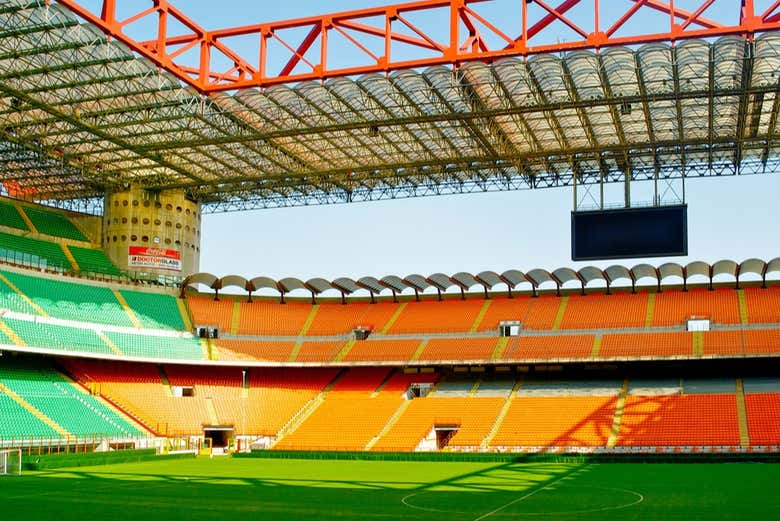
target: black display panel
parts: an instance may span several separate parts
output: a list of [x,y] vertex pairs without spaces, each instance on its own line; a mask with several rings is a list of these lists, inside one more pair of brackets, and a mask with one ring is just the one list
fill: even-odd
[[572,259],[576,261],[625,258],[683,256],[688,254],[687,233],[687,205],[572,212]]

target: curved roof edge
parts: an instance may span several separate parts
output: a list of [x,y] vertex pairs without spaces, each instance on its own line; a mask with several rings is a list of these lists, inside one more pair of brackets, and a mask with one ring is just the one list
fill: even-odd
[[780,271],[780,257],[767,261],[754,258],[747,259],[741,263],[726,259],[710,264],[698,260],[684,265],[678,263],[668,262],[656,267],[646,264],[638,264],[631,268],[618,265],[613,265],[603,270],[593,266],[587,266],[577,270],[565,267],[550,271],[538,268],[527,271],[509,270],[500,275],[492,271],[485,271],[475,274],[459,272],[451,276],[441,273],[435,273],[427,277],[417,274],[403,276],[389,275],[379,279],[369,276],[362,277],[356,281],[347,277],[340,277],[331,281],[320,277],[312,278],[305,282],[299,278],[288,277],[277,280],[263,275],[249,279],[238,275],[228,275],[221,278],[209,273],[195,273],[185,278],[181,285],[182,296],[189,286],[203,284],[218,292],[222,288],[230,286],[242,288],[250,294],[261,288],[276,290],[282,298],[293,290],[308,290],[313,297],[330,290],[340,292],[342,297],[366,290],[372,297],[386,291],[392,292],[393,296],[406,290],[411,290],[416,294],[432,287],[440,293],[456,286],[462,292],[475,286],[482,286],[485,292],[504,284],[510,292],[522,283],[529,283],[534,294],[542,284],[553,282],[558,293],[566,283],[578,283],[583,294],[588,283],[598,280],[605,282],[607,294],[615,280],[627,279],[634,289],[638,280],[645,278],[654,279],[659,290],[668,279],[681,279],[685,289],[691,277],[707,278],[711,288],[715,277],[726,278],[731,277],[738,288],[741,276],[752,274],[758,277],[765,285],[767,274]]

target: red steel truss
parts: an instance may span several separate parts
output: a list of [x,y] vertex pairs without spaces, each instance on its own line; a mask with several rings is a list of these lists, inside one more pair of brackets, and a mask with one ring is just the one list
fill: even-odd
[[[759,0],[728,0],[728,21],[716,21],[707,17],[717,0],[689,0],[698,7],[690,11],[675,6],[675,0],[559,0],[515,0],[517,11],[516,32],[510,33],[498,28],[507,24],[478,11],[484,0],[430,0],[212,31],[206,30],[166,0],[101,0],[102,9],[99,13],[84,7],[84,0],[46,0],[57,2],[203,93],[395,70],[477,60],[490,61],[503,57],[568,51],[737,34],[750,38],[756,33],[780,29],[780,0],[763,1],[761,10],[755,5]],[[626,28],[649,11],[663,14],[664,23],[641,24],[648,30],[640,34],[625,35]],[[357,64],[352,66],[331,65],[329,39],[336,36],[340,39],[340,56],[344,56],[343,45],[348,47],[347,60]],[[237,37],[255,39],[260,52],[250,57],[237,52],[229,40]],[[154,40],[140,41],[130,36],[132,24],[154,24],[157,36]],[[282,66],[270,71],[269,45],[286,52]],[[572,37],[562,42],[551,43],[552,31],[566,25]],[[425,24],[414,22],[418,17],[441,20],[433,33]],[[419,57],[392,51],[399,44],[419,53]],[[118,6],[121,1],[123,11],[130,9],[136,12],[119,18]]]

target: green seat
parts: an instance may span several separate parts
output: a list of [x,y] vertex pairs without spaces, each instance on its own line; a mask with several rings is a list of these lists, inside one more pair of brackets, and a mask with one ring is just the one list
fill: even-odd
[[124,297],[126,301],[144,327],[152,329],[163,329],[176,330],[180,331],[184,329],[184,323],[175,298],[169,295],[125,290],[120,290],[120,294]]
[[74,246],[67,246],[76,261],[82,273],[98,273],[116,276],[123,276],[122,272],[112,263],[103,250],[95,248],[85,248]]
[[204,359],[199,338],[189,337],[168,337],[114,332],[105,332],[105,334],[125,355],[133,357],[177,359],[198,360]]
[[57,211],[36,207],[23,207],[24,211],[39,233],[63,238],[89,242],[89,240],[65,215]]
[[59,373],[48,367],[20,364],[0,367],[0,382],[71,434],[78,436],[101,435],[116,437],[136,436],[141,432],[139,428],[132,424],[94,397],[78,391]]
[[53,429],[15,401],[11,397],[4,393],[0,393],[0,418],[4,419],[0,423],[0,438],[4,439],[15,438],[57,438],[61,436]]
[[46,324],[4,317],[4,321],[22,340],[27,346],[48,349],[52,349],[73,352],[86,352],[112,355],[116,354],[100,337],[96,332],[90,329],[85,329],[62,325]]
[[134,325],[111,290],[105,287],[95,286],[36,277],[10,272],[0,272],[4,274],[17,288],[45,311],[49,316],[68,320],[115,325],[129,327]]
[[15,205],[9,202],[0,199],[0,223],[1,225],[25,231],[29,231],[29,227],[22,217]]
[[66,256],[60,245],[56,243],[0,232],[0,259],[16,264],[66,271],[72,270],[72,266]]

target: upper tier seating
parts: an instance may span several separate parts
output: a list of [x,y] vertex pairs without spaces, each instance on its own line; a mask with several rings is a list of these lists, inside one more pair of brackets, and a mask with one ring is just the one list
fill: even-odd
[[498,330],[497,329],[501,321],[514,321],[525,322],[533,299],[527,296],[518,296],[512,299],[500,297],[493,298],[478,327],[478,331]]
[[119,436],[135,436],[140,434],[140,430],[94,397],[77,389],[61,375],[55,371],[42,365],[14,364],[0,366],[0,382],[69,433],[77,436],[96,435]]
[[212,297],[190,297],[188,296],[186,300],[189,307],[194,325],[209,326],[215,326],[219,328],[222,333],[230,333],[234,305],[234,301],[229,299],[224,298],[219,301],[214,301]]
[[568,335],[566,336],[525,336],[510,339],[503,356],[508,359],[583,358],[591,356],[594,340],[593,335]]
[[62,238],[88,242],[89,240],[66,216],[59,212],[36,207],[23,206],[23,210],[38,231],[39,233]]
[[693,345],[692,334],[688,332],[670,332],[668,333],[624,333],[608,334],[603,336],[599,353],[601,357],[627,357],[650,356],[673,356],[680,355],[691,356],[693,352]]
[[119,277],[123,275],[122,273],[107,256],[103,250],[95,248],[85,248],[70,245],[68,248],[79,267],[82,273],[96,273],[116,276]]
[[0,225],[9,227],[24,231],[30,231],[28,226],[19,212],[16,205],[0,199]]
[[711,319],[714,323],[729,324],[736,324],[740,322],[737,292],[732,289],[720,288],[712,291],[705,289],[692,289],[687,292],[669,290],[656,294],[653,325],[658,326],[670,326],[683,324],[692,317],[702,317]]
[[[37,277],[10,272],[0,272],[4,276],[10,281],[23,293],[39,306],[48,315],[62,319],[133,327],[131,320],[113,294],[111,290],[105,287],[88,285]],[[30,312],[23,309],[16,309],[13,311]]]
[[594,293],[583,296],[574,294],[569,297],[561,326],[562,329],[588,329],[640,327],[644,326],[647,311],[648,293],[616,293],[608,295],[599,293]]
[[294,361],[301,362],[326,362],[333,361],[338,353],[345,347],[346,341],[329,342],[331,341],[319,342],[311,341],[313,342],[303,342],[300,346],[300,348]]
[[496,346],[498,339],[494,337],[488,337],[486,338],[440,339],[436,338],[430,339],[419,357],[420,360],[486,360],[491,358]]
[[218,360],[225,360],[269,361],[285,362],[288,361],[296,342],[255,341],[247,340],[236,340],[220,338],[217,342]]
[[238,333],[248,335],[277,335],[298,336],[313,309],[311,305],[298,302],[290,302],[284,305],[274,302],[257,301],[250,303],[241,301],[240,308],[240,320],[238,326]]
[[395,334],[446,332],[461,332],[470,330],[485,301],[476,297],[465,300],[448,299],[443,301],[431,300],[423,300],[419,302],[408,302],[403,310],[389,329],[388,333]]
[[142,327],[152,329],[165,329],[181,331],[185,329],[183,319],[175,298],[169,295],[154,293],[150,293],[126,290],[120,290],[119,292],[140,322]]
[[345,361],[410,361],[422,342],[419,340],[374,340],[370,339],[356,342],[344,358]]
[[124,355],[134,357],[192,360],[203,360],[203,352],[200,339],[188,336],[182,337],[159,336],[153,335],[122,333],[107,331],[104,335],[119,348]]
[[47,241],[0,232],[0,259],[9,263],[39,268],[54,269],[61,271],[70,271],[72,266],[60,245],[56,243]]
[[749,287],[744,290],[747,308],[748,319],[749,323],[780,323],[780,286],[771,286],[764,289],[753,287]]
[[30,321],[7,318],[3,317],[3,322],[14,331],[27,346],[48,349],[68,351],[76,351],[110,355],[116,354],[99,336],[94,330],[51,324],[42,324]]
[[375,332],[381,332],[400,305],[390,302],[381,302],[374,304],[363,302],[356,302],[345,305],[333,302],[320,304],[313,321],[307,332],[308,335],[338,335],[348,333],[356,326],[370,327]]

